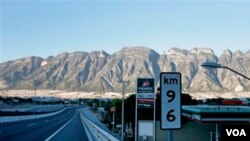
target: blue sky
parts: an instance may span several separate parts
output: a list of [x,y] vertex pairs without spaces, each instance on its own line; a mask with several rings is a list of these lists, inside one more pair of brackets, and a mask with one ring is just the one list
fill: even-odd
[[45,58],[51,55],[56,55],[62,52],[68,52],[81,51],[90,52],[96,50],[104,50],[111,54],[126,46],[145,46],[153,49],[159,53],[162,53],[172,47],[178,47],[184,49],[191,49],[195,47],[205,47],[212,48],[217,55],[220,55],[224,49],[229,49],[233,51],[240,50],[244,52],[250,49],[250,2],[237,0],[233,1],[220,0],[205,0],[201,2],[199,0],[159,1],[156,2],[139,0],[135,2],[129,1],[119,1],[121,2],[110,1],[62,0],[1,0],[0,23],[1,42],[0,45],[0,62],[16,59],[27,56],[40,56]]

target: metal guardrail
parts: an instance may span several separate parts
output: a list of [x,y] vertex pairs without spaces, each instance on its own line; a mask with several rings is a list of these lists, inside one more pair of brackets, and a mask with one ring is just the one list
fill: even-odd
[[80,114],[81,121],[84,128],[89,141],[94,141],[95,140],[94,136],[90,136],[93,135],[89,132],[91,132],[89,128],[88,129],[84,119],[83,114]]
[[119,141],[119,140],[106,131],[102,129],[86,118],[82,116],[82,118],[89,130],[90,130],[97,141]]

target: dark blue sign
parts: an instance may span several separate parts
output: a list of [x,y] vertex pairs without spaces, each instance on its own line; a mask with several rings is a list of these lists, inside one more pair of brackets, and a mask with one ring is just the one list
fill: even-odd
[[154,93],[154,79],[152,78],[138,78],[137,83],[137,93]]

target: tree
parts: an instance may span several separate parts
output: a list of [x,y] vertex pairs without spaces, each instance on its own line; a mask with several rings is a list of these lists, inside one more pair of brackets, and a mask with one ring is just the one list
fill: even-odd
[[[121,120],[122,108],[122,100],[120,99],[114,99],[112,102],[112,107],[116,107],[115,122],[117,124],[121,124]],[[111,115],[113,114],[109,111],[111,114]]]

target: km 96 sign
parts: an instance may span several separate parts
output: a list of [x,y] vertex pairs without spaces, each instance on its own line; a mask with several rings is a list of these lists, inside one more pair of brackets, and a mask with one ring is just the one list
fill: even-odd
[[160,74],[160,78],[161,96],[161,128],[164,129],[177,129],[181,128],[181,74],[179,73],[170,73],[164,72]]

